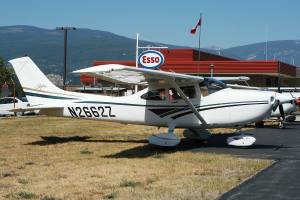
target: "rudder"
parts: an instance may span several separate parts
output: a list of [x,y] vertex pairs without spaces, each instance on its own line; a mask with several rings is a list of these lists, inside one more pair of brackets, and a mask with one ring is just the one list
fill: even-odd
[[[31,59],[30,57],[20,57],[22,58],[17,58],[9,61],[13,67],[15,72],[24,91],[28,100],[31,105],[35,105],[40,104],[49,103],[54,100],[52,99],[47,98],[48,93],[49,94],[55,93],[59,93],[63,95],[66,92],[55,86],[45,75]],[[35,94],[33,95],[27,95],[29,94]]]

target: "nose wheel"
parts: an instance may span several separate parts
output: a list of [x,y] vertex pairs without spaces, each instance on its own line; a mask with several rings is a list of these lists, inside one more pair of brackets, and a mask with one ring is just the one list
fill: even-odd
[[285,128],[284,121],[280,120],[278,127],[281,129]]

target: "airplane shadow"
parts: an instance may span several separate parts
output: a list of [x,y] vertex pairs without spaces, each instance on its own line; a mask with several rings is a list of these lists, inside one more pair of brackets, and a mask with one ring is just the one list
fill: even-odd
[[74,142],[78,142],[97,143],[147,143],[147,140],[111,140],[107,139],[99,140],[91,140],[92,137],[88,136],[74,136],[68,137],[50,136],[41,136],[41,140],[28,143],[25,145],[37,145],[41,146],[50,145],[67,143]]
[[[299,128],[293,127],[291,126],[296,124],[285,124],[285,127],[281,130],[290,130],[288,129],[292,130],[297,129]],[[280,129],[279,130],[281,129],[277,126],[279,125],[266,125],[262,128],[257,128],[260,129],[266,129],[264,128],[273,129],[278,129],[276,130]]]
[[[226,150],[226,152],[221,151],[217,151],[217,153],[228,153],[232,152],[234,154],[235,151],[245,151],[253,149],[271,149],[276,150],[280,148],[290,148],[280,145],[267,145],[255,144],[249,147],[235,147],[227,145],[227,138],[236,134],[218,134],[216,135],[212,135],[209,140],[205,141],[198,141],[186,138],[182,139],[179,145],[175,147],[170,148],[160,147],[148,144],[132,148],[113,154],[104,156],[104,157],[109,158],[142,158],[154,156],[158,154],[165,153],[172,153],[197,149],[197,152],[208,152],[207,150],[212,149],[209,152],[214,152],[213,148],[218,148]],[[231,149],[233,151],[227,151]]]
[[[104,139],[92,140],[90,136],[73,136],[69,137],[49,136],[41,136],[41,140],[36,141],[25,144],[26,145],[37,145],[42,146],[75,142],[100,143],[139,143],[144,145],[131,148],[112,154],[103,156],[106,158],[144,158],[158,155],[159,154],[180,152],[185,151],[192,150],[196,150],[199,152],[234,153],[236,151],[245,151],[253,149],[271,149],[275,150],[283,148],[290,148],[285,146],[273,145],[268,145],[254,144],[253,146],[242,148],[238,147],[228,146],[226,141],[228,137],[236,135],[234,134],[215,134],[210,137],[207,141],[200,141],[184,138],[183,138],[178,146],[170,148],[168,147],[160,147],[148,144],[148,140],[124,140]],[[215,149],[218,148],[218,150]]]

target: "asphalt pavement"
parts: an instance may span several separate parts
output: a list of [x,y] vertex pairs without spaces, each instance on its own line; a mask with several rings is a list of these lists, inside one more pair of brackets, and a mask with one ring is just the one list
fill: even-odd
[[209,152],[235,155],[240,157],[270,159],[277,161],[272,165],[237,187],[226,193],[219,198],[221,200],[234,200],[241,199],[245,200],[252,199],[258,200],[262,199],[264,200],[273,199],[271,200],[284,199],[289,200],[300,199],[300,122],[296,122],[291,124],[284,129],[280,129],[275,126],[256,129],[247,132],[248,134],[252,134],[257,140],[253,146],[246,148],[227,147],[226,142],[226,136],[212,136],[205,145],[204,147],[199,148],[192,150],[198,152]]

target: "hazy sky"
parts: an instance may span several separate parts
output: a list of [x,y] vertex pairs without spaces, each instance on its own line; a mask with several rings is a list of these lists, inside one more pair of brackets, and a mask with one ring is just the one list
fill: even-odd
[[136,32],[139,32],[141,39],[186,46],[197,46],[197,35],[190,35],[190,29],[196,24],[201,11],[203,14],[203,19],[201,41],[202,47],[212,46],[212,45],[224,48],[269,40],[277,40],[300,39],[300,0],[7,0],[1,2],[1,9],[0,26],[19,25],[31,25],[40,27],[53,29],[57,26],[74,26],[80,28],[88,28],[107,31],[132,38],[135,38]]

